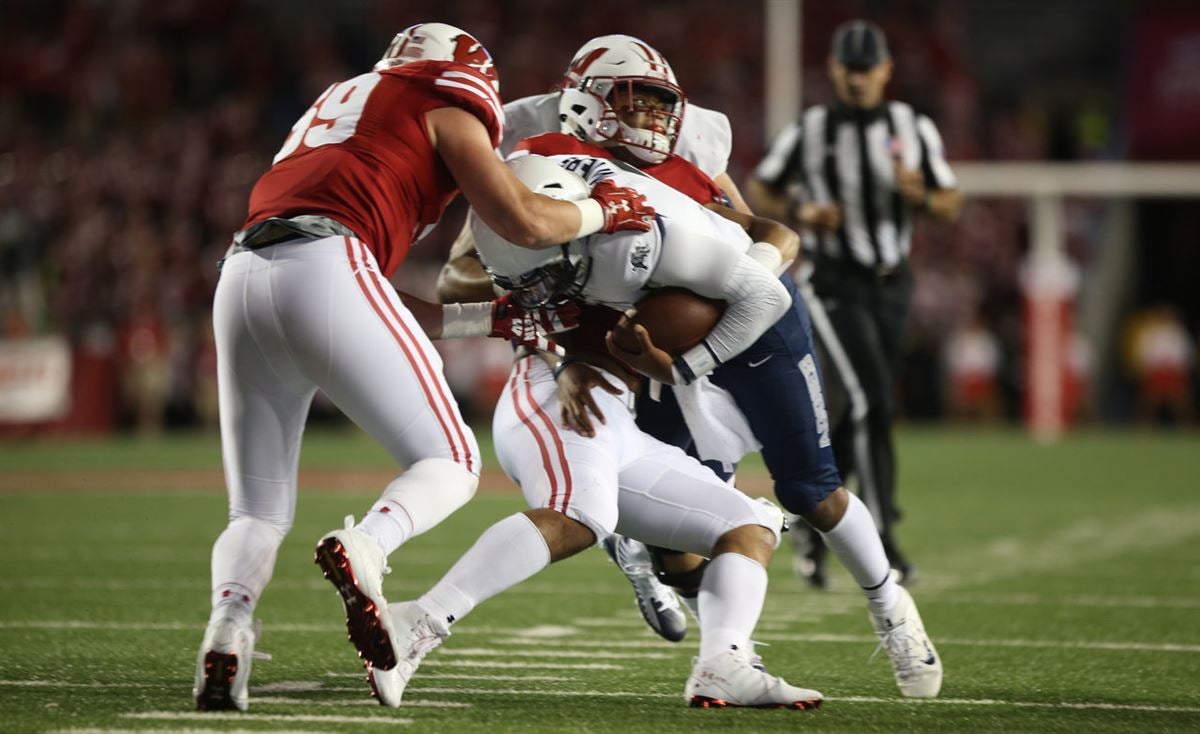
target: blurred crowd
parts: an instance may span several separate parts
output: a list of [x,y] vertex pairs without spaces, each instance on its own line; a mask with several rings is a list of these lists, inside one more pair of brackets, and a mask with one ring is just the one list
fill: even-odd
[[[616,31],[641,35],[666,54],[691,99],[729,114],[736,137],[730,173],[741,181],[765,150],[762,122],[763,7],[706,0],[649,3],[620,0],[573,4],[545,0],[432,2],[427,0],[266,3],[249,0],[82,0],[39,2],[16,0],[0,7],[5,43],[0,46],[0,314],[4,338],[61,333],[89,363],[109,365],[116,423],[151,431],[169,425],[211,425],[215,420],[215,372],[209,310],[219,259],[245,216],[248,193],[293,123],[327,84],[367,70],[395,32],[414,22],[437,19],[465,27],[484,41],[497,60],[505,100],[539,92],[553,85],[576,47],[590,36]],[[1030,79],[994,80],[984,73],[971,33],[973,2],[805,3],[805,102],[826,101],[831,95],[822,67],[830,30],[846,17],[869,14],[885,26],[898,69],[890,93],[930,112],[944,134],[949,160],[1103,157],[1116,155],[1115,100],[1102,84],[1076,83],[1067,112],[1013,92]],[[919,281],[903,400],[909,416],[1015,417],[1019,411],[1021,306],[1019,276],[1027,225],[1022,201],[970,202],[957,227],[920,227],[914,257]],[[465,401],[486,415],[495,376],[508,371],[505,345],[446,344],[448,374]],[[427,296],[457,227],[451,223],[417,246],[397,285]],[[1072,202],[1069,247],[1085,268],[1105,203]],[[1176,313],[1188,359],[1194,363],[1195,323]],[[1077,362],[1084,380],[1092,357],[1081,343]],[[1141,374],[1127,361],[1130,390]]]

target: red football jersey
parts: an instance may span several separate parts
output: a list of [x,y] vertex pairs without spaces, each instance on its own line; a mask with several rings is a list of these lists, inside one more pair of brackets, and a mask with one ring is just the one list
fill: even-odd
[[[713,202],[725,203],[724,194],[712,179],[688,160],[672,155],[662,162],[638,170],[662,182],[702,204]],[[614,159],[610,149],[582,141],[572,136],[560,133],[546,133],[522,140],[514,147],[513,151],[525,151],[542,156],[569,155],[582,155],[610,159]]]
[[245,226],[269,218],[306,214],[325,216],[350,228],[371,250],[385,276],[390,276],[405,258],[412,243],[434,225],[459,188],[429,141],[424,121],[426,111],[454,105],[475,114],[488,128],[494,148],[502,135],[503,115],[500,99],[488,80],[469,66],[447,61],[415,61],[382,71],[371,72],[334,85],[325,91],[294,127],[271,166],[253,187]]

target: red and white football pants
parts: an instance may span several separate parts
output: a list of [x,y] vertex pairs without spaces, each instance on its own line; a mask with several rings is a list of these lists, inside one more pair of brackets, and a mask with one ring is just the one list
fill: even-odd
[[616,377],[605,374],[609,382],[623,391],[618,397],[596,388],[591,393],[606,418],[605,425],[594,419],[595,437],[588,438],[562,428],[556,383],[542,359],[531,357],[517,360],[494,414],[493,433],[498,460],[507,475],[521,487],[529,507],[554,509],[588,526],[600,540],[614,531],[651,545],[709,556],[717,540],[728,531],[741,526],[759,524],[779,534],[778,514],[721,481],[713,472],[677,448],[639,431],[631,408],[634,397]]
[[[408,491],[403,510],[413,515],[414,534],[427,530],[471,498],[481,466],[475,436],[463,419],[443,375],[439,354],[381,273],[368,249],[352,237],[297,240],[231,256],[224,263],[214,302],[222,447],[230,504],[230,532],[242,517],[272,526],[280,541],[291,525],[295,508],[298,459],[306,417],[316,389],[322,390],[347,416],[380,442],[402,467],[437,467],[438,481]],[[220,560],[214,550],[214,584],[247,563],[265,566],[256,577],[237,581],[257,595],[273,567],[273,548],[269,558]],[[389,496],[404,479],[403,474],[388,489]],[[233,543],[227,555],[240,556]]]

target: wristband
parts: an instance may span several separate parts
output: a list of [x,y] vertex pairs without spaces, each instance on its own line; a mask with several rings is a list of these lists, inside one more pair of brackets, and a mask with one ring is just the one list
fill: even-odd
[[690,384],[700,377],[706,375],[718,367],[721,363],[705,340],[698,345],[692,348],[672,360],[672,376],[676,384]]
[[482,336],[488,336],[492,329],[492,302],[484,302],[480,303],[454,304],[442,305],[442,339]]
[[556,382],[563,371],[571,364],[578,362],[579,360],[569,357],[563,357],[552,369],[552,376],[555,382]]
[[581,220],[579,230],[572,239],[578,239],[599,232],[604,226],[605,220],[603,208],[599,202],[591,198],[578,201],[569,201],[579,209]]

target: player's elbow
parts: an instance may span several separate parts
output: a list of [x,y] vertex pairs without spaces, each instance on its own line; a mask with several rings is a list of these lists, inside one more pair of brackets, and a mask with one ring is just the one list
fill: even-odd
[[787,289],[779,279],[772,279],[762,292],[762,299],[766,308],[770,315],[768,323],[774,323],[784,316],[787,311],[792,305],[792,298]]

